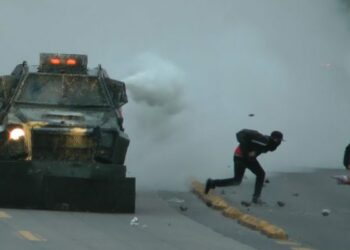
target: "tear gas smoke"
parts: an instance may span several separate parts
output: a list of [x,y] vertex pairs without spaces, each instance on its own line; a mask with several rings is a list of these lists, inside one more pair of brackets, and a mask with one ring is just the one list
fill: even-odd
[[183,85],[184,78],[183,73],[174,65],[169,62],[150,54],[146,54],[139,58],[142,58],[142,65],[139,66],[141,71],[124,79],[132,99],[141,105],[145,104],[150,107],[156,108],[166,116],[171,116],[179,113],[184,109],[183,96],[184,92]]
[[185,108],[184,91],[183,87],[184,81],[184,74],[180,69],[170,62],[150,53],[145,53],[137,58],[133,65],[137,69],[131,69],[137,72],[128,76],[123,80],[126,84],[128,93],[132,100],[135,107],[134,112],[136,112],[134,118],[138,127],[137,130],[142,131],[142,137],[149,136],[153,139],[160,140],[164,140],[176,132],[176,128],[173,126],[174,118],[180,114]]

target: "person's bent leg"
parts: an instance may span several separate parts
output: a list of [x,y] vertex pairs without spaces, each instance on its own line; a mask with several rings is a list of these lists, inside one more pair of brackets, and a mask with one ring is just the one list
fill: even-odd
[[256,160],[253,161],[252,160],[247,168],[251,171],[256,175],[256,179],[253,197],[253,202],[258,203],[259,199],[261,195],[262,190],[265,178],[265,172],[263,168],[261,167],[260,163]]
[[208,193],[210,189],[214,189],[215,187],[219,187],[232,186],[239,185],[242,181],[244,175],[245,169],[245,162],[242,158],[238,157],[234,157],[234,176],[233,178],[219,179],[208,179],[206,183],[205,190],[206,195]]

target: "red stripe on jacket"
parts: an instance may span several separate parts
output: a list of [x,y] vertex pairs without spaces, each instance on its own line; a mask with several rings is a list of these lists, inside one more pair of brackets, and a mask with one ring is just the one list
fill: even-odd
[[239,146],[235,148],[237,149],[234,150],[234,155],[239,157],[243,157],[243,153],[240,147]]

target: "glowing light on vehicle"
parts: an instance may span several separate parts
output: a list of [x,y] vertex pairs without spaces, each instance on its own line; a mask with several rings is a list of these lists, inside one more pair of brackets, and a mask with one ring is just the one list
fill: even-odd
[[68,60],[67,58],[66,64],[72,66],[76,65],[77,63],[75,59],[71,58],[69,58]]
[[50,61],[51,64],[56,65],[60,64],[61,62],[59,58],[51,58]]
[[25,133],[23,129],[19,128],[14,128],[16,129],[11,130],[9,136],[10,140],[19,140],[20,138],[25,136]]

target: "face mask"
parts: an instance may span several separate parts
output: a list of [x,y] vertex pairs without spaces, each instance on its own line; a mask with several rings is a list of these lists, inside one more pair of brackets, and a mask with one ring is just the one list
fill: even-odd
[[269,150],[272,151],[276,150],[276,149],[281,143],[281,141],[272,139],[271,137],[268,145]]

